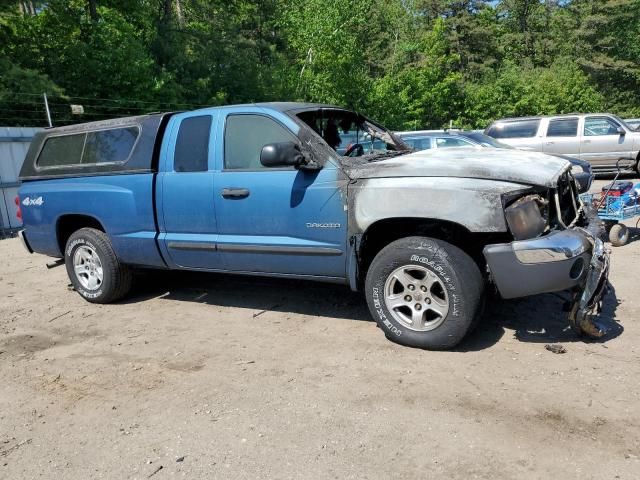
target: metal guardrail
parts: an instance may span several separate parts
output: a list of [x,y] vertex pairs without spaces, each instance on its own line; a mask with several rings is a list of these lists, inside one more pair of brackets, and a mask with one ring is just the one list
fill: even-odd
[[25,142],[30,143],[33,138],[34,137],[0,137],[0,143],[12,143]]
[[0,238],[11,236],[22,227],[22,223],[16,216],[17,207],[14,202],[19,187],[21,183],[18,177],[27,151],[35,133],[42,129],[36,128],[10,127],[0,127]]

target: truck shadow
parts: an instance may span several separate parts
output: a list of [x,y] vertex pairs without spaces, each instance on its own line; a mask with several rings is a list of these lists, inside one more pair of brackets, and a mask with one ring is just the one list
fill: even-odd
[[563,307],[565,303],[569,298],[569,294],[564,292],[537,295],[532,297],[510,300],[488,299],[483,316],[476,330],[461,343],[456,350],[461,351],[475,351],[487,348],[495,344],[509,331],[513,332],[513,336],[519,341],[529,343],[556,343],[585,342],[604,343],[619,336],[624,331],[624,327],[616,320],[616,311],[620,302],[615,294],[615,289],[612,285],[603,300],[602,311],[598,319],[598,323],[606,328],[607,333],[603,338],[595,340],[576,335],[569,326]]
[[253,311],[253,315],[267,311],[339,318],[347,320],[372,321],[364,301],[360,294],[352,292],[345,286],[307,281],[209,273],[175,271],[171,272],[157,271],[143,273],[136,283],[135,290],[132,296],[119,303],[135,303],[153,298],[161,298],[167,300],[202,303],[214,306],[241,308]]
[[[155,271],[144,273],[138,280],[133,294],[120,303],[137,303],[154,298],[182,302],[193,302],[217,306],[248,309],[254,316],[268,311],[281,313],[319,316],[374,323],[361,294],[352,292],[344,286],[304,281],[192,272],[173,272]],[[563,307],[567,294],[546,294],[528,298],[507,301],[496,298],[488,298],[484,312],[478,326],[455,350],[461,352],[484,350],[495,344],[510,330],[519,341],[538,343],[575,342],[584,340],[574,334],[568,325]],[[624,328],[614,320],[618,302],[613,286],[605,299],[600,320],[607,328],[608,334],[597,342],[605,342],[620,335]]]
[[[633,242],[640,240],[640,228],[638,228],[634,226],[633,227],[629,226],[628,228],[629,232],[629,239],[627,245]],[[615,248],[624,248],[626,245],[622,247],[612,247]]]

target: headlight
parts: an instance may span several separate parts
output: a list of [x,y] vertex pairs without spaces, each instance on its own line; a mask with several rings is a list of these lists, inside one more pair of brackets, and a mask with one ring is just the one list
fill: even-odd
[[547,220],[543,215],[543,210],[545,210],[548,202],[539,195],[528,195],[517,200],[505,209],[505,217],[510,230],[516,240],[521,240],[533,238],[541,234],[547,225]]
[[584,169],[579,165],[572,165],[571,172],[574,175],[584,173]]

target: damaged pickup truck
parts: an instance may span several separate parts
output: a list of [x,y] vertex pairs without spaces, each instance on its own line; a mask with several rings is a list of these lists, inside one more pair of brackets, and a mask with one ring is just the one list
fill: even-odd
[[316,280],[344,284],[364,293],[372,315],[388,338],[404,345],[430,349],[448,349],[459,343],[478,319],[487,287],[495,288],[505,299],[565,290],[572,292],[569,321],[575,332],[597,337],[604,333],[594,320],[607,284],[608,258],[594,222],[590,225],[567,161],[539,153],[485,149],[455,149],[416,153],[386,129],[354,112],[328,105],[293,103],[271,103],[202,109],[194,112],[156,114],[49,129],[35,135],[21,173],[22,184],[18,199],[25,228],[21,235],[27,250],[64,259],[69,277],[77,292],[91,303],[114,302],[129,293],[135,268],[182,269]]

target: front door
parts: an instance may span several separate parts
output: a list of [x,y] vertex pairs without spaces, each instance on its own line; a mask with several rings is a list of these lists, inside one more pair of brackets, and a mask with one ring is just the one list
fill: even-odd
[[617,160],[622,159],[619,166],[623,167],[633,165],[633,160],[631,155],[632,147],[632,139],[627,139],[626,135],[622,135],[618,132],[619,124],[612,118],[605,116],[587,116],[584,120],[584,124],[581,151],[581,158],[589,162],[595,167],[615,167]]
[[265,114],[235,109],[223,112],[218,131],[224,142],[218,142],[219,171],[216,177],[215,201],[218,223],[218,249],[223,255],[228,270],[243,272],[254,272],[346,278],[346,238],[347,232],[346,195],[347,178],[341,170],[329,162],[319,171],[305,171],[292,168],[266,168],[260,164],[260,152],[265,144],[290,141],[301,143],[297,135],[299,126],[283,114],[278,118]]

